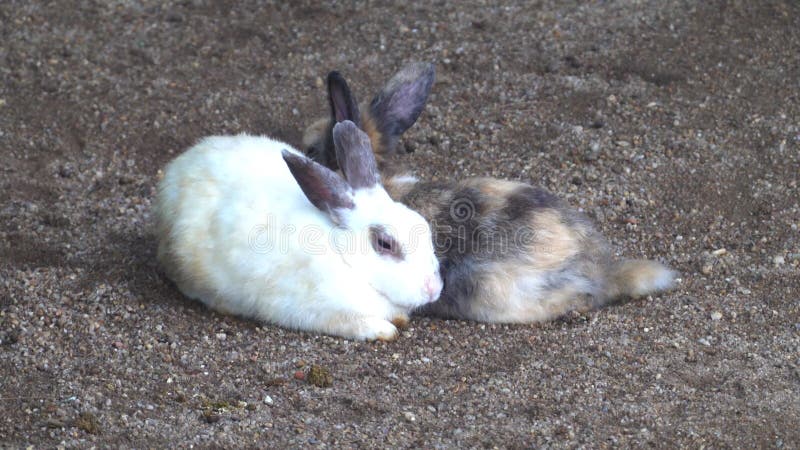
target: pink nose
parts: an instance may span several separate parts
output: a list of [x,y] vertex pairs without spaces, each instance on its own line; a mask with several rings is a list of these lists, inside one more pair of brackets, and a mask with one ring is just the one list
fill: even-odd
[[443,287],[442,281],[439,275],[435,274],[436,275],[428,276],[425,280],[424,287],[425,291],[429,298],[431,302],[435,301],[439,296]]

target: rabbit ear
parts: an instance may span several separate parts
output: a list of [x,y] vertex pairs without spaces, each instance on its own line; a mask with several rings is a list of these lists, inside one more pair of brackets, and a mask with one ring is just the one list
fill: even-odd
[[353,209],[355,205],[353,199],[352,188],[338,174],[306,157],[283,149],[282,155],[290,171],[307,198],[314,206],[323,212],[327,213],[336,224],[340,224],[342,219],[339,212],[343,209]]
[[351,92],[347,83],[340,73],[336,71],[331,71],[327,77],[327,85],[332,118],[332,123],[338,123],[347,120],[352,121],[360,126],[360,114],[356,100]]
[[418,62],[407,65],[391,78],[371,102],[369,112],[369,119],[381,136],[381,143],[387,152],[392,152],[400,135],[413,125],[423,110],[435,78],[435,68],[433,64]]
[[338,164],[341,168],[347,181],[354,189],[369,188],[374,186],[381,182],[375,158],[372,152],[369,136],[358,128],[352,121],[347,120],[335,125],[332,131]]
[[321,120],[308,127],[303,138],[303,142],[307,155],[315,161],[335,171],[339,169],[336,153],[332,139],[332,129],[335,124],[346,120],[350,120],[360,125],[361,121],[360,114],[355,97],[351,92],[347,83],[340,73],[332,70],[327,76],[327,89],[331,115],[329,120]]

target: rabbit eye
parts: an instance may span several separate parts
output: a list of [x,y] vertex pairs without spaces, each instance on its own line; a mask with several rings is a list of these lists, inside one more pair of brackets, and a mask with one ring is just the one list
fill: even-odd
[[381,227],[374,227],[370,230],[372,247],[378,254],[390,256],[396,259],[403,259],[402,251],[398,242]]
[[378,244],[381,248],[385,250],[390,251],[392,250],[392,246],[390,242],[380,238],[378,238]]

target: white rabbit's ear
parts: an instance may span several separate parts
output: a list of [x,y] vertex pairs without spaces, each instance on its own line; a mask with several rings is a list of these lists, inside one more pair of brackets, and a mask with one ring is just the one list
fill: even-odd
[[352,121],[346,120],[335,125],[332,131],[338,164],[341,168],[348,183],[354,189],[370,188],[380,183],[380,177],[368,135],[359,129]]
[[424,108],[435,78],[435,66],[431,63],[416,62],[406,65],[386,83],[379,93],[373,99],[369,108],[369,115],[375,126],[381,135],[381,139],[386,151],[392,152],[399,136],[414,124]]
[[349,120],[360,126],[361,119],[356,99],[351,92],[347,83],[340,73],[336,71],[333,71],[328,74],[327,79],[328,94],[331,110],[332,123],[338,123],[345,120]]
[[354,209],[354,203],[352,189],[349,184],[336,173],[304,156],[296,154],[288,150],[282,150],[282,155],[290,171],[307,198],[314,206],[323,212],[327,213],[336,224],[341,224],[341,209]]

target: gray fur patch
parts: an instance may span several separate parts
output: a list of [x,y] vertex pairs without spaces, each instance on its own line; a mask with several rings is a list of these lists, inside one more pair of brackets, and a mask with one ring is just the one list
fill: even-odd
[[556,208],[561,205],[560,200],[554,195],[543,189],[525,185],[521,185],[520,187],[509,195],[506,200],[506,206],[503,213],[512,221],[527,217],[537,209],[548,208]]

